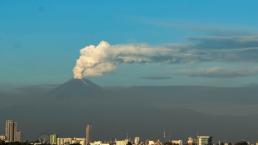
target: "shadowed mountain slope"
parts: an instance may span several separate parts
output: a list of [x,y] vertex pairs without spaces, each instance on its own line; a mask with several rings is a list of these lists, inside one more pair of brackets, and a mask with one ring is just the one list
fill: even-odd
[[51,91],[50,92],[50,96],[61,97],[79,97],[94,96],[99,94],[102,90],[102,88],[96,84],[90,81],[91,80],[83,79],[72,79],[60,85]]

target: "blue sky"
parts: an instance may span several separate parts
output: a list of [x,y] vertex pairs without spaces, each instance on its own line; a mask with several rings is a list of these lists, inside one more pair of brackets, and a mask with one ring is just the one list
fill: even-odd
[[[192,46],[196,46],[200,47],[213,45],[216,46],[225,46],[226,53],[230,53],[231,49],[226,47],[241,45],[238,49],[253,49],[250,51],[244,51],[234,59],[230,56],[223,56],[210,61],[204,60],[192,63],[185,63],[167,64],[162,63],[140,64],[119,64],[116,70],[103,76],[91,79],[102,85],[144,85],[148,84],[161,85],[204,85],[229,86],[253,84],[257,83],[258,77],[258,72],[256,54],[258,46],[256,41],[252,39],[257,39],[258,13],[257,7],[258,1],[254,0],[245,1],[241,0],[218,0],[214,1],[208,0],[200,0],[196,1],[190,0],[165,0],[161,1],[155,0],[134,0],[120,1],[116,0],[102,1],[98,0],[90,1],[84,0],[70,1],[36,0],[18,1],[20,0],[0,0],[0,78],[1,84],[32,84],[61,83],[73,77],[72,70],[76,60],[79,56],[79,50],[87,45],[92,44],[96,45],[102,40],[108,41],[111,45],[122,44],[134,44],[143,43],[152,46],[159,46],[175,44],[184,45],[194,43],[199,43]],[[209,52],[209,56],[217,53],[203,48],[201,51]],[[252,44],[242,44],[242,40],[247,40]],[[212,43],[207,41],[212,36]],[[234,39],[227,42],[230,38]],[[241,43],[237,42],[241,39]]]

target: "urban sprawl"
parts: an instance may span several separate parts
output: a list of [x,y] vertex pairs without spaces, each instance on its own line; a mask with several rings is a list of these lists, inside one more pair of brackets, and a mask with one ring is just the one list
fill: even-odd
[[[129,138],[119,140],[109,141],[101,141],[97,140],[97,141],[92,139],[92,126],[89,124],[86,125],[86,128],[85,137],[79,137],[81,138],[73,137],[60,137],[56,134],[52,134],[48,135],[45,139],[41,139],[34,141],[28,142],[30,141],[23,141],[22,138],[22,133],[18,128],[18,123],[12,120],[6,120],[5,127],[5,133],[4,135],[0,135],[0,145],[254,145],[247,141],[240,141],[236,143],[226,142],[222,142],[214,143],[211,136],[206,135],[204,136],[188,137],[188,139],[184,142],[183,140],[179,139],[166,141],[154,140],[140,140],[140,137],[135,137],[132,139],[127,139]],[[258,142],[255,144],[258,145]],[[165,137],[165,132],[164,135]]]

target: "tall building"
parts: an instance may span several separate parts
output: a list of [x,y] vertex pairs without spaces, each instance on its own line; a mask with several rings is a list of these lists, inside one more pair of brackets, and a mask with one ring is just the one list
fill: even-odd
[[212,137],[210,136],[197,136],[197,144],[200,145],[212,145]]
[[86,138],[85,145],[89,145],[92,140],[92,125],[91,124],[87,124],[86,127],[86,136],[85,140]]
[[57,143],[57,135],[56,134],[52,134],[48,137],[50,137],[50,144],[52,145],[56,145]]
[[17,128],[18,127],[17,122],[16,122],[12,120],[6,120],[5,129],[5,131],[6,141],[11,142],[21,142],[21,131],[18,131]]
[[15,138],[15,134],[17,126],[16,122],[15,122],[12,120],[6,120],[5,130],[6,140],[10,142],[14,142]]

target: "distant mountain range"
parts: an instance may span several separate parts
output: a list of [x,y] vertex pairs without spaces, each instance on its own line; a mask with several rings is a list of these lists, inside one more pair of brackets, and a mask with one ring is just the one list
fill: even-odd
[[214,103],[218,102],[229,103],[239,103],[243,104],[248,103],[258,102],[258,87],[253,86],[241,87],[220,87],[198,86],[144,86],[122,87],[101,87],[93,82],[87,79],[71,79],[66,82],[62,84],[55,86],[49,87],[49,90],[44,90],[48,92],[45,96],[61,98],[82,98],[86,99],[89,97],[94,98],[94,97],[110,98],[123,98],[124,100],[131,101],[134,99],[140,100],[148,98],[149,99],[155,100],[158,102],[161,100],[169,100],[175,102],[182,103],[190,101],[193,102],[199,102]]
[[257,140],[258,128],[257,124],[258,116],[257,112],[258,106],[258,90],[256,86],[238,87],[218,87],[196,86],[146,86],[124,87],[102,87],[86,79],[72,79],[60,85],[40,85],[16,88],[13,92],[0,92],[0,122],[4,122],[5,119],[14,119],[18,121],[20,127],[25,134],[25,138],[39,136],[43,134],[56,132],[61,136],[84,136],[84,131],[85,123],[89,122],[93,124],[95,138],[101,137],[110,139],[116,137],[121,138],[125,137],[128,132],[130,136],[140,136],[144,138],[158,137],[162,138],[163,131],[167,132],[170,139],[174,138],[201,135],[210,135],[224,139],[244,139]]

